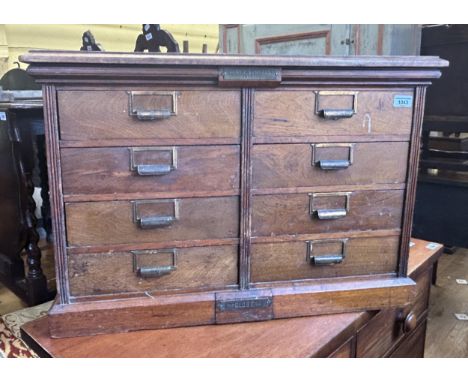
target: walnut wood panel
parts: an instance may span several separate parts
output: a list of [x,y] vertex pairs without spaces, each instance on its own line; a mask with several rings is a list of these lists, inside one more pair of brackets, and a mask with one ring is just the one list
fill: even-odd
[[[291,235],[358,230],[366,230],[400,228],[403,199],[403,190],[387,190],[385,191],[355,191],[350,194],[349,211],[345,217],[332,220],[319,220],[315,215],[311,215],[309,203],[310,199],[309,194],[267,195],[257,195],[253,197],[252,206],[252,236],[261,236]],[[320,197],[317,207],[326,209],[344,208],[344,196],[335,197]]]
[[[107,294],[146,291],[153,293],[158,291],[175,290],[193,290],[205,288],[220,288],[238,283],[238,246],[213,246],[211,247],[186,248],[176,249],[176,269],[170,273],[156,277],[145,278],[138,276],[133,267],[133,254],[129,252],[114,252],[91,254],[69,255],[69,269],[70,291],[73,296]],[[162,250],[155,253],[140,253],[136,255],[139,266],[154,267],[161,267],[172,265],[172,253]]]
[[[235,238],[239,237],[239,197],[223,197],[219,198],[189,198],[177,199],[179,206],[179,218],[169,226],[149,229],[141,229],[133,220],[133,207],[132,202],[98,202],[66,203],[68,241],[68,246],[83,246],[109,244],[119,244],[183,240],[206,239]],[[140,208],[150,215],[164,216],[173,214],[174,199],[163,199],[161,203],[144,205]]]
[[[346,253],[343,262],[339,264],[323,265],[313,265],[308,258],[308,242],[292,242],[268,244],[252,244],[251,265],[251,276],[252,282],[263,282],[348,276],[397,272],[399,236],[393,237],[359,238],[349,239],[346,245]],[[332,252],[341,252],[341,244],[337,241],[331,242],[325,246],[325,242],[313,241],[313,255],[326,254]]]
[[381,311],[361,330],[357,333],[357,338],[356,357],[366,357],[371,358],[384,356],[387,351],[402,337],[403,333],[401,330],[401,326],[398,322],[399,311],[394,309],[386,309]]
[[[240,153],[239,146],[185,146],[181,147],[158,147],[138,148],[125,147],[115,148],[101,148],[61,149],[63,185],[64,195],[86,194],[146,193],[195,192],[210,192],[239,191]],[[132,149],[135,165],[172,165],[174,155],[176,159],[176,167],[166,174],[162,175],[138,175],[137,171],[130,168]]]
[[337,170],[323,170],[315,163],[320,160],[348,160],[350,147],[331,143],[325,146],[305,144],[255,145],[252,152],[253,180],[253,188],[273,188],[304,187],[319,186],[404,183],[406,179],[406,168],[409,146],[406,142],[355,143],[350,142],[343,145],[351,145],[353,160],[347,169]]
[[411,334],[400,343],[390,356],[390,358],[423,358],[424,356],[427,321],[425,319]]
[[351,338],[331,354],[328,358],[353,358],[354,356],[354,348],[355,344],[353,340],[353,338]]
[[[142,121],[129,115],[129,95],[124,91],[59,91],[58,96],[58,105],[60,112],[60,132],[62,140],[110,139],[167,138],[231,138],[240,136],[240,91],[183,91],[177,92],[177,114],[161,120],[149,121]],[[150,106],[146,101],[144,108],[149,110],[168,107],[165,105],[159,106],[155,100]]]
[[[365,327],[357,334],[357,357],[381,357],[387,354],[400,340],[405,334],[404,329],[404,321],[408,314],[413,314],[418,323],[425,321],[426,312],[428,304],[428,299],[430,290],[432,271],[431,273],[432,266],[425,267],[425,271],[415,278],[416,286],[414,297],[412,298],[413,303],[403,309],[384,310],[378,313],[376,317]],[[410,338],[417,329],[416,329],[405,335]]]
[[[357,96],[357,113],[350,118],[335,120],[325,120],[315,113],[316,94],[313,90],[301,91],[261,91],[256,92],[255,100],[254,137],[292,136],[339,135],[361,135],[368,136],[384,134],[405,134],[409,140],[412,118],[412,108],[393,108],[393,99],[395,95],[413,95],[412,91],[385,91],[359,90]],[[352,95],[334,95],[332,96],[320,96],[320,108],[339,109],[352,109],[353,103]]]

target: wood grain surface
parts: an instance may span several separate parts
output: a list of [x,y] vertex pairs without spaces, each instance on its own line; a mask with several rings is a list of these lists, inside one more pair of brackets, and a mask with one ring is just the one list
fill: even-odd
[[[164,241],[214,239],[239,238],[239,197],[222,197],[220,198],[185,198],[177,199],[179,206],[179,219],[170,226],[150,229],[140,229],[133,219],[132,203],[123,201],[119,202],[94,202],[66,203],[68,246],[83,246],[109,244],[122,244]],[[148,215],[163,216],[173,214],[173,199],[163,199],[160,204],[143,204],[141,208]]]
[[[346,252],[344,260],[341,264],[314,266],[308,258],[308,242],[292,242],[268,244],[253,244],[251,258],[251,274],[252,282],[275,281],[350,276],[358,275],[396,272],[398,257],[399,236],[393,237],[359,238],[349,239],[346,245]],[[320,241],[312,241],[313,247],[312,255],[316,255],[341,252],[341,244],[337,241],[325,247]]]
[[[129,97],[126,91],[59,91],[58,96],[58,106],[60,110],[60,134],[62,140],[105,139],[120,139],[124,140],[139,138],[232,138],[240,136],[240,91],[181,91],[177,93],[177,114],[166,119],[153,121],[141,121],[129,115]],[[152,108],[157,109],[157,105]]]
[[[213,246],[212,247],[182,248],[176,250],[176,269],[168,274],[157,277],[146,278],[138,277],[133,268],[133,255],[129,252],[114,252],[90,254],[79,254],[69,256],[69,268],[70,290],[73,296],[108,294],[115,294],[140,291],[152,293],[170,290],[179,291],[209,288],[215,289],[238,284],[238,246]],[[137,256],[138,265],[142,267],[162,267],[172,265],[173,261],[171,253],[160,249],[157,253],[143,252]]]
[[[401,214],[403,199],[403,190],[389,190],[387,191],[361,191],[351,192],[349,211],[345,217],[334,220],[320,220],[310,214],[308,194],[266,195],[257,195],[253,197],[252,208],[252,236],[266,236],[307,234],[312,233],[344,231],[401,228]],[[344,197],[322,197],[317,206],[321,208],[344,208]]]
[[[407,142],[381,142],[377,143],[353,143],[353,163],[346,169],[330,171],[323,170],[318,166],[312,163],[313,146],[308,144],[254,145],[252,153],[253,179],[253,189],[276,188],[309,187],[344,185],[389,184],[404,183],[406,179],[406,166],[409,146]],[[349,160],[349,148],[330,143],[330,147],[316,148],[315,160]]]
[[[359,91],[357,96],[358,100],[357,114],[350,118],[338,120],[326,120],[315,114],[315,100],[316,94],[313,90],[299,91],[261,91],[256,92],[255,100],[254,137],[294,136],[337,135],[351,135],[406,134],[409,140],[412,118],[412,108],[393,108],[393,99],[394,95],[413,95],[413,92],[405,91]],[[336,95],[324,97],[330,99],[326,102],[321,102],[323,106],[332,109],[352,109],[352,101],[349,96]]]
[[[131,171],[130,164],[131,147],[111,148],[85,148],[77,149],[73,148],[61,150],[64,195],[85,194],[104,194],[129,193],[150,195],[150,194],[178,192],[177,193],[239,191],[240,155],[240,146],[180,146],[174,148],[176,157],[177,167],[167,174],[154,176],[139,176],[135,171]],[[172,147],[153,147],[140,148],[133,154],[135,164],[150,165],[167,165],[172,163]]]

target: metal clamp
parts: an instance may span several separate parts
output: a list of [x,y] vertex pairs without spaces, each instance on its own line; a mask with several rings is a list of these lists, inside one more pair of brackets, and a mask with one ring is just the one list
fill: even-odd
[[[327,265],[338,264],[342,262],[346,256],[346,248],[348,239],[344,239],[330,240],[322,240],[308,241],[307,252],[307,261],[312,265],[316,266]],[[326,254],[315,256],[313,254],[313,245],[321,243],[341,243],[342,246],[341,253],[333,254]]]
[[[145,229],[162,228],[171,225],[176,222],[179,218],[179,204],[177,199],[170,199],[172,200],[140,201],[132,201],[133,209],[133,222],[141,229]],[[173,215],[162,215],[142,216],[140,215],[139,206],[144,205],[151,204],[166,203],[169,201],[173,203]]]
[[[312,217],[315,216],[320,220],[331,220],[346,217],[349,211],[350,199],[352,192],[338,192],[334,193],[313,193],[309,194],[310,201],[309,202],[309,212]],[[314,206],[314,199],[321,197],[334,197],[337,196],[345,196],[345,208],[339,209],[316,209]]]
[[[354,156],[354,143],[346,144],[327,144],[311,144],[312,149],[312,153],[311,162],[312,166],[319,166],[323,170],[335,170],[346,169],[353,164]],[[329,147],[344,147],[348,148],[348,160],[316,160],[317,155],[316,151],[320,148],[326,148]]]
[[[160,120],[169,118],[169,117],[177,115],[177,92],[151,91],[128,91],[129,101],[129,115],[135,117],[139,120],[143,121]],[[162,109],[150,110],[138,108],[135,104],[135,97],[142,97],[144,96],[166,96],[171,97],[171,109]]]
[[[152,147],[142,147],[140,148],[129,148],[130,154],[130,171],[135,172],[140,176],[158,176],[165,175],[176,169],[177,169],[177,151],[175,147],[160,147],[156,148]],[[171,152],[171,160],[170,164],[136,164],[135,157],[135,152],[144,152],[146,151],[150,151]]]
[[[133,257],[132,260],[133,271],[138,277],[147,278],[156,277],[160,277],[169,274],[177,269],[177,252],[175,248],[171,250],[155,250],[131,251]],[[140,267],[138,263],[138,256],[146,254],[155,255],[161,253],[172,253],[172,264],[167,266],[153,267]]]
[[[358,103],[357,99],[358,91],[315,91],[315,114],[325,119],[330,120],[335,120],[347,118],[351,118],[355,114],[357,113],[357,109]],[[342,96],[345,95],[349,95],[353,96],[353,104],[352,109],[322,109],[320,106],[320,96]]]

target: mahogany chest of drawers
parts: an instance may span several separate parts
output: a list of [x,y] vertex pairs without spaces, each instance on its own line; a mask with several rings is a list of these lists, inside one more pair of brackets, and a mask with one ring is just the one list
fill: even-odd
[[448,63],[435,57],[400,57],[330,58],[52,52],[38,51],[22,56],[23,61],[31,64],[28,70],[43,86],[48,159],[59,296],[49,318],[51,335],[57,337],[167,327],[262,320],[340,312],[398,307],[409,303],[415,284],[407,276],[407,264],[425,89]]

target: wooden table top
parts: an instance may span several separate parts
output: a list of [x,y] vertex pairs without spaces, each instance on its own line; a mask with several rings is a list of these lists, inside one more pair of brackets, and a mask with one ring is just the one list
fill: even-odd
[[[53,339],[49,337],[47,316],[30,322],[22,326],[22,336],[24,341],[41,356],[60,357],[113,357],[230,357],[313,357],[326,356],[340,344],[353,335],[355,331],[373,316],[372,312],[349,313],[237,324],[204,326],[141,331],[93,336]],[[434,245],[422,240],[412,239],[413,245],[410,250],[408,274],[412,276],[429,264],[442,252],[442,244]]]

